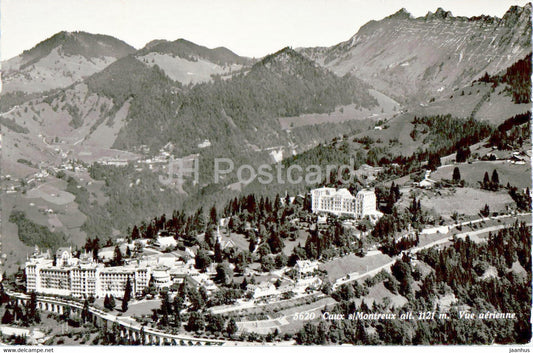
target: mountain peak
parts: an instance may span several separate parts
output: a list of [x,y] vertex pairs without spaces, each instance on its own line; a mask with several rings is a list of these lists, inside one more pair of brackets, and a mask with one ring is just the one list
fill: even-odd
[[278,51],[265,57],[251,68],[254,71],[262,70],[265,68],[271,71],[281,73],[287,73],[292,75],[311,70],[320,70],[315,63],[290,47],[285,47]]
[[439,7],[434,13],[430,11],[429,11],[424,18],[424,19],[428,20],[437,19],[443,19],[454,18],[453,14],[449,11],[444,10],[442,7]]
[[141,50],[148,50],[154,47],[163,43],[168,43],[168,41],[164,39],[154,39],[147,43]]
[[262,59],[260,63],[264,65],[268,65],[269,63],[278,62],[284,62],[286,63],[292,61],[293,58],[299,58],[306,59],[301,54],[291,48],[291,47],[287,46],[272,54],[268,55]]
[[53,50],[60,47],[63,54],[68,56],[79,55],[89,59],[97,57],[109,57],[120,58],[135,52],[134,48],[122,41],[111,36],[98,34],[93,34],[81,31],[72,32],[62,31],[55,34],[49,38],[39,43],[31,49],[24,51],[21,55],[24,62],[23,67],[34,63],[49,54]]
[[435,15],[436,16],[441,18],[452,17],[453,17],[452,13],[450,11],[446,11],[441,7],[440,7],[436,10]]
[[39,92],[67,86],[96,72],[101,70],[112,62],[134,52],[135,49],[124,42],[108,35],[94,34],[79,31],[75,32],[61,31],[42,41],[32,48],[13,58],[2,63],[2,72],[4,80],[3,92],[19,91],[26,92]]
[[502,22],[506,25],[511,27],[515,25],[521,21],[525,21],[530,20],[531,16],[531,9],[532,5],[530,1],[522,7],[517,5],[511,6],[507,12],[506,12],[502,18]]
[[248,63],[248,58],[241,57],[224,47],[219,47],[212,49],[196,44],[188,40],[181,38],[174,41],[160,40],[152,41],[146,44],[144,48],[137,52],[136,56],[141,56],[153,52],[161,54],[167,54],[185,59],[194,61],[201,58],[211,61],[211,62],[219,65],[234,64],[244,64]]
[[412,18],[412,15],[404,8],[402,8],[395,13],[387,17],[387,18],[392,19],[407,19]]
[[[454,16],[443,8],[437,8],[435,12],[430,12],[425,16],[413,18],[403,9],[390,16],[378,21],[371,21],[361,27],[357,33],[346,41],[326,49],[300,50],[305,55],[336,74],[341,76],[348,73],[361,78],[395,97],[406,96],[425,99],[427,95],[441,92],[445,89],[455,87],[459,84],[469,84],[481,70],[493,73],[504,69],[531,52],[531,3],[522,7],[514,6],[509,9],[503,19],[482,15],[474,17]],[[481,49],[485,55],[478,55]]]

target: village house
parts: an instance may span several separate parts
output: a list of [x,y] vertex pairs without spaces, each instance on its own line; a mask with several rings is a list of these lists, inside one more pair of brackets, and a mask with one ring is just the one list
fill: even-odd
[[436,182],[436,181],[433,180],[429,178],[431,172],[432,171],[428,170],[425,172],[424,179],[417,183],[416,185],[421,188],[429,189],[433,188]]
[[268,281],[266,281],[259,284],[248,284],[247,289],[249,291],[253,294],[253,299],[263,299],[272,298],[277,296],[281,293],[277,290],[274,284]]
[[177,240],[172,236],[168,236],[164,237],[159,236],[155,241],[153,245],[161,250],[172,249],[176,247],[178,243],[177,244]]
[[299,278],[305,277],[312,276],[315,271],[318,270],[318,261],[304,260],[297,260],[294,268],[298,271]]

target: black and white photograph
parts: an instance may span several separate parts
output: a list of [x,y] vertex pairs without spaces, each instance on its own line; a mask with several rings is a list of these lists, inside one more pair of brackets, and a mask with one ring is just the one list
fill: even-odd
[[74,348],[89,352],[111,349],[154,351],[168,345],[186,349],[248,347],[302,350],[302,346],[431,351],[496,349],[500,352],[530,352],[532,333],[532,208],[531,135],[532,37],[531,2],[520,0],[197,0],[2,0],[0,4],[0,345],[4,353],[60,353]]

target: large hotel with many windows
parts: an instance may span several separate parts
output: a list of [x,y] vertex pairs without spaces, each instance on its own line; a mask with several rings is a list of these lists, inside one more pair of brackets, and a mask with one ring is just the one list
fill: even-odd
[[312,209],[313,213],[327,213],[334,214],[338,216],[348,216],[357,219],[362,219],[367,216],[372,220],[376,220],[383,215],[376,208],[376,196],[374,190],[361,190],[354,196],[346,188],[339,189],[323,187],[311,190],[312,202]]
[[[70,249],[61,247],[56,253],[56,263],[50,258],[49,253],[34,254],[25,264],[27,291],[45,294],[79,297],[87,297],[92,296],[96,298],[111,295],[118,298],[123,296],[128,278],[132,287],[132,294],[137,295],[142,294],[143,290],[149,285],[152,269],[158,273],[158,282],[167,285],[171,283],[169,271],[159,271],[157,267],[153,269],[149,266],[130,265],[113,267],[106,267],[102,264],[96,263],[88,256],[82,256],[78,259],[72,256]],[[161,278],[162,274],[166,274],[168,278]]]

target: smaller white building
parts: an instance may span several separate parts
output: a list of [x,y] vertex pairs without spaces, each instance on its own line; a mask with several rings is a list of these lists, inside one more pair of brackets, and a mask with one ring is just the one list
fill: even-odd
[[205,140],[197,145],[200,149],[209,147],[211,146],[211,142],[207,139],[205,139]]
[[276,288],[274,284],[268,281],[266,281],[259,284],[248,284],[247,289],[253,293],[253,297],[254,299],[258,299],[270,297],[279,295],[279,291]]
[[417,184],[420,188],[430,189],[433,188],[436,182],[437,181],[435,181],[431,179],[430,178],[431,171],[427,170],[424,176],[424,179]]
[[160,249],[164,250],[170,248],[174,248],[178,245],[177,244],[176,238],[175,240],[173,236],[168,236],[164,237],[158,237],[155,242],[154,245]]
[[296,263],[295,268],[301,276],[302,275],[307,275],[312,273],[317,270],[318,270],[318,265],[319,265],[318,261],[304,260],[298,260]]

